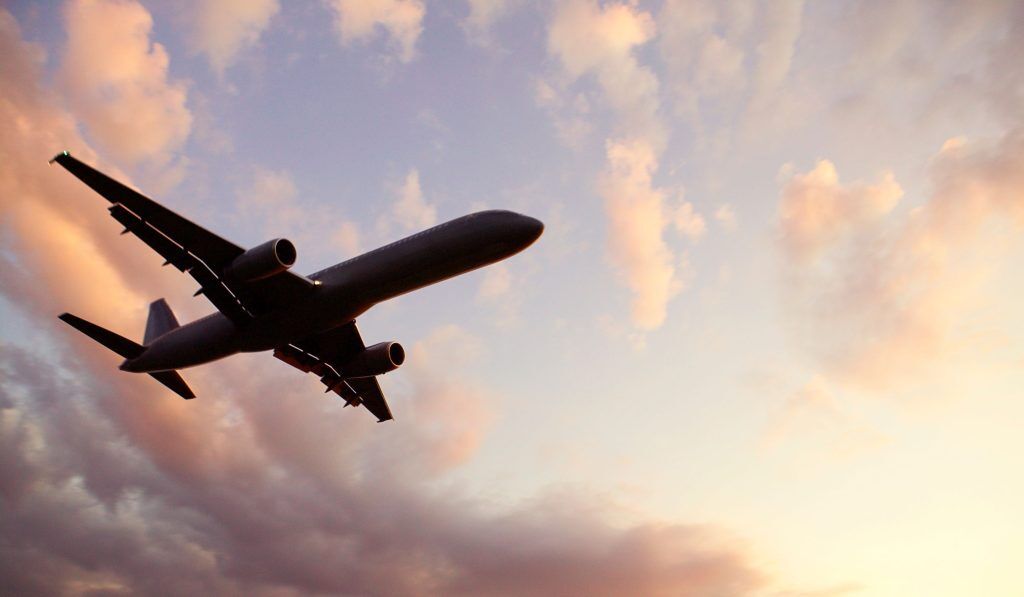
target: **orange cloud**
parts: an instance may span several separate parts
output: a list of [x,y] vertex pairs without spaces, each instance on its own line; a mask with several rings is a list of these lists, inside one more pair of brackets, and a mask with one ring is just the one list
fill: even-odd
[[668,222],[664,206],[665,192],[652,186],[651,176],[656,165],[654,150],[649,144],[639,140],[625,143],[609,142],[607,146],[608,167],[598,188],[604,197],[609,223],[609,248],[612,260],[620,266],[633,293],[632,319],[638,327],[648,330],[658,328],[665,320],[668,301],[682,288],[676,277],[672,253],[663,240],[662,234]]
[[794,175],[783,187],[779,213],[783,247],[789,260],[790,286],[799,311],[811,314],[814,325],[813,351],[837,378],[858,386],[879,390],[915,378],[956,357],[961,368],[977,360],[969,340],[978,329],[971,322],[986,303],[983,290],[992,273],[1018,245],[1009,232],[1024,223],[1024,133],[1018,127],[994,143],[947,143],[931,165],[933,191],[927,202],[900,218],[892,210],[903,192],[889,174],[878,185],[840,185],[832,164],[823,161],[810,173]]
[[792,257],[799,259],[813,259],[822,251],[831,247],[857,228],[887,215],[897,204],[903,194],[903,190],[895,181],[892,172],[885,172],[877,185],[854,184],[848,187],[841,185],[834,165],[829,160],[820,160],[814,169],[807,173],[793,175],[783,187],[779,210],[779,216],[783,245]]
[[[670,215],[665,205],[665,192],[652,186],[651,178],[658,169],[659,156],[667,140],[667,130],[659,117],[658,80],[652,70],[640,64],[634,51],[655,36],[655,23],[650,14],[631,4],[614,3],[603,6],[588,0],[577,0],[559,5],[549,28],[548,52],[558,59],[570,82],[588,76],[594,76],[605,100],[615,111],[619,135],[606,141],[607,165],[598,183],[599,193],[603,196],[609,225],[608,247],[611,260],[618,266],[633,294],[632,321],[641,330],[653,330],[662,325],[666,317],[668,301],[683,288],[676,276],[675,257],[663,238],[664,229],[673,222],[680,233],[696,238],[703,232],[704,221],[686,204]],[[554,103],[552,86],[545,84],[539,91],[547,104]]]
[[67,87],[73,108],[98,143],[121,159],[132,162],[148,159],[166,160],[184,144],[191,128],[192,116],[186,105],[187,90],[183,82],[171,82],[168,77],[169,58],[164,46],[151,42],[152,17],[143,6],[133,1],[93,0],[74,0],[66,4],[64,11],[67,39],[60,74]]

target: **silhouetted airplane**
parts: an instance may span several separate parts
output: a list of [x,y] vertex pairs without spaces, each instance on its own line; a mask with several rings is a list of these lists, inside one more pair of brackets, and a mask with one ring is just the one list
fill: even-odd
[[296,248],[283,237],[246,250],[214,234],[63,152],[52,159],[113,204],[108,210],[118,222],[162,256],[168,264],[190,274],[219,312],[181,326],[163,299],[151,303],[142,345],[66,312],[59,318],[126,359],[119,369],[147,373],[186,399],[196,397],[175,369],[207,363],[236,353],[272,350],[275,357],[305,372],[314,372],[326,386],[352,406],[362,404],[382,422],[393,418],[375,376],[397,369],[405,359],[405,351],[398,342],[382,342],[366,348],[355,325],[355,318],[380,302],[509,257],[531,245],[544,231],[541,221],[508,211],[483,211],[452,220],[305,277],[288,270],[296,260]]

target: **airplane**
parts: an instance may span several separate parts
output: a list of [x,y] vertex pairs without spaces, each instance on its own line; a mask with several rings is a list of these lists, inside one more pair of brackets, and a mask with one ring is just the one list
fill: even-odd
[[71,156],[66,150],[52,159],[112,204],[108,209],[113,218],[165,259],[165,263],[191,275],[201,285],[195,296],[202,294],[217,308],[217,312],[181,326],[164,299],[152,302],[141,344],[66,312],[58,318],[124,358],[120,370],[148,374],[186,400],[196,396],[176,370],[211,362],[241,352],[273,351],[273,356],[305,373],[314,372],[329,392],[337,393],[349,407],[362,405],[382,422],[394,419],[376,377],[399,368],[405,360],[405,351],[399,342],[383,342],[366,347],[355,324],[356,318],[380,302],[508,258],[533,244],[545,230],[542,221],[505,210],[487,210],[460,217],[304,277],[290,270],[297,257],[295,245],[281,237],[248,249],[235,245]]

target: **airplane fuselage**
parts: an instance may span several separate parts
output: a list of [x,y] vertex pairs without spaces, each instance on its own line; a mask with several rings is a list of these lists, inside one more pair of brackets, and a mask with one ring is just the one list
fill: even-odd
[[538,220],[508,211],[491,210],[471,214],[431,228],[310,275],[314,285],[304,298],[286,308],[269,312],[245,324],[237,324],[221,313],[215,313],[170,331],[152,341],[139,356],[125,361],[120,368],[135,372],[153,372],[191,367],[238,353],[269,350],[347,324],[376,304],[423,287],[499,261],[525,249],[540,236],[544,226]]

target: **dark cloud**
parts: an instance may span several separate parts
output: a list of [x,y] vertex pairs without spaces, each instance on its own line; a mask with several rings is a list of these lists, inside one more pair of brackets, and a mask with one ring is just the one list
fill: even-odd
[[[333,401],[294,387],[295,377],[269,374],[239,388],[237,394],[207,395],[193,404],[205,416],[237,408],[239,412],[199,425],[199,443],[173,442],[181,432],[172,427],[194,423],[161,417],[163,403],[178,403],[158,390],[133,393],[76,359],[62,365],[8,345],[1,353],[4,372],[0,393],[7,407],[0,442],[3,448],[0,558],[13,585],[35,593],[79,592],[91,588],[115,588],[137,593],[186,594],[218,592],[369,594],[743,594],[760,585],[760,578],[737,547],[715,529],[654,523],[620,527],[610,524],[601,502],[576,496],[549,496],[502,514],[489,513],[467,496],[432,486],[433,475],[411,474],[372,455],[389,449],[384,441],[369,437],[360,417]],[[396,424],[397,433],[408,434],[419,452],[437,457],[446,452],[445,441]],[[153,425],[153,438],[140,438],[140,420]],[[165,451],[178,451],[182,459],[169,458]]]

